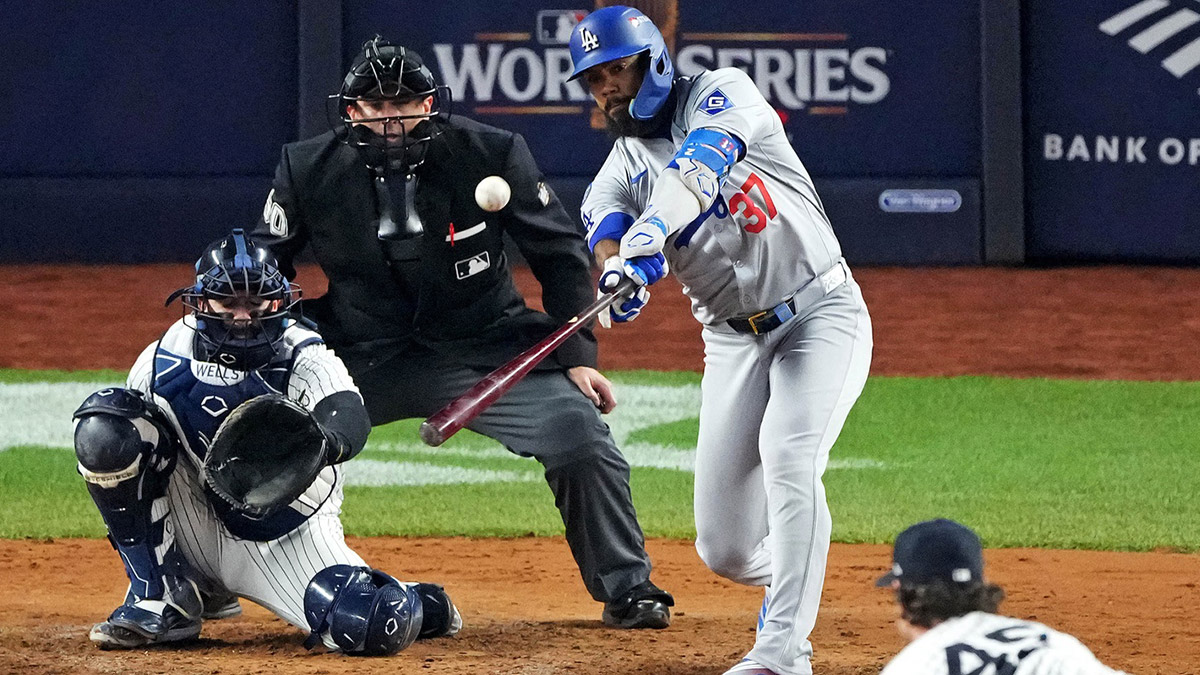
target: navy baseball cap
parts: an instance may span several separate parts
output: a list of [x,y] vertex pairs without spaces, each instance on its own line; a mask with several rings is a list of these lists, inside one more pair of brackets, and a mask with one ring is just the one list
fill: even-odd
[[983,560],[981,542],[976,533],[964,525],[948,519],[936,519],[912,525],[897,536],[894,545],[892,570],[878,579],[875,586],[886,587],[898,580],[906,584],[923,584],[939,579],[960,583],[983,581]]

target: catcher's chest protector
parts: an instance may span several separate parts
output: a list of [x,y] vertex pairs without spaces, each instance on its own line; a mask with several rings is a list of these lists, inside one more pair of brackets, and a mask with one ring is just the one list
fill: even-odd
[[[186,450],[192,457],[191,465],[197,467],[202,464],[209,442],[228,414],[246,400],[269,393],[287,393],[295,353],[305,345],[320,342],[319,338],[308,339],[284,349],[279,359],[265,368],[249,372],[233,371],[216,364],[192,360],[192,330],[176,323],[162,338],[156,348],[152,393],[168,405],[173,413]],[[241,538],[262,541],[273,539],[293,529],[303,522],[311,513],[302,514],[287,508],[269,518],[257,521],[238,517],[220,504],[214,504],[219,516],[232,534]]]

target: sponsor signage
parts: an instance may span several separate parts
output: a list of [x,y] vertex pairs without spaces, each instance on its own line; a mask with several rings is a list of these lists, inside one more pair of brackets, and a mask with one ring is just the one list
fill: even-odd
[[879,197],[878,203],[882,211],[894,213],[952,213],[958,210],[962,205],[962,197],[958,191],[949,189],[918,190],[906,189],[890,189],[882,192]]
[[1048,259],[1138,261],[1200,261],[1200,199],[1190,198],[1200,186],[1200,5],[1193,0],[1100,0],[1083,4],[1069,0],[1027,3],[1025,66],[1027,233],[1030,257]]
[[[837,0],[807,2],[804,13],[768,0],[745,0],[736,7],[663,2],[659,8],[646,10],[664,32],[678,73],[686,76],[707,69],[734,67],[746,71],[776,111],[810,171],[846,175],[977,175],[979,167],[978,118],[979,44],[977,3],[950,3],[932,15],[919,0],[895,0],[863,13]],[[598,168],[611,145],[592,99],[579,81],[568,81],[572,68],[568,42],[575,25],[593,9],[588,3],[565,8],[546,7],[543,0],[516,0],[510,3],[413,3],[421,7],[399,18],[391,1],[367,0],[345,6],[347,64],[361,41],[377,32],[415,48],[453,94],[455,112],[523,133],[543,169],[550,175],[590,176]],[[926,16],[920,23],[910,21],[915,12]]]

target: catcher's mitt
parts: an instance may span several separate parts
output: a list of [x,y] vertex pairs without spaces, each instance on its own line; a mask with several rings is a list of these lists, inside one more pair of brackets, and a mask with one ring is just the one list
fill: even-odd
[[209,489],[237,512],[253,518],[263,518],[292,502],[310,486],[326,463],[326,438],[320,426],[308,410],[283,396],[268,394],[247,400],[232,411],[219,427],[210,445],[203,467],[203,478]]

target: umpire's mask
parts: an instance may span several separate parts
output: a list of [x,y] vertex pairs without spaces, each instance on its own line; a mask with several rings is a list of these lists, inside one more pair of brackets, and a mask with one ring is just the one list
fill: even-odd
[[344,141],[361,152],[366,163],[380,176],[411,174],[424,160],[430,141],[440,133],[440,126],[433,120],[447,115],[444,108],[449,97],[448,89],[437,84],[431,72],[417,53],[376,36],[365,43],[344,79],[339,93],[329,97],[336,103],[345,132]]

